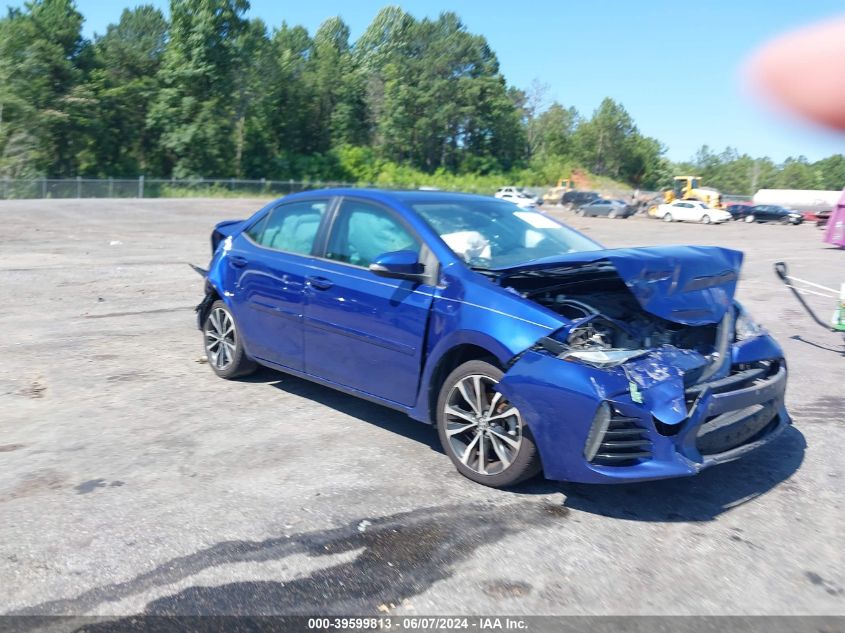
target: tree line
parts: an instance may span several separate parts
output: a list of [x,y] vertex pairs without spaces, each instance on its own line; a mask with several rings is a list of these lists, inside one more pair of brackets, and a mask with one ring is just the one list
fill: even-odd
[[248,0],[171,0],[169,21],[152,5],[123,10],[119,21],[91,39],[82,37],[83,18],[72,0],[31,0],[0,19],[0,177],[197,177],[355,181],[389,184],[440,182],[458,187],[504,180],[530,185],[550,184],[578,169],[648,190],[667,185],[677,170],[697,170],[707,183],[738,194],[769,183],[810,184],[832,188],[845,184],[845,159],[840,155],[811,164],[801,157],[776,166],[770,159],[754,159],[731,150],[716,155],[704,146],[692,164],[671,164],[660,141],[642,134],[623,105],[607,97],[589,117],[558,103],[546,104],[542,84],[523,90],[506,84],[495,53],[483,36],[470,33],[455,13],[445,12],[435,19],[417,19],[395,5],[383,8],[357,40],[351,41],[349,27],[338,17],[329,18],[314,32],[284,23],[270,29],[261,19],[247,18]]

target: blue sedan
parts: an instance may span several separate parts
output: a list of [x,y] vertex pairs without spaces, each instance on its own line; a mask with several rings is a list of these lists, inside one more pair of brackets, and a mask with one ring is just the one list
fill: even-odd
[[609,249],[541,213],[492,198],[441,192],[332,189],[291,195],[269,204],[248,219],[219,223],[211,235],[213,257],[206,275],[205,297],[196,310],[210,366],[218,376],[232,380],[263,364],[408,413],[413,419],[436,425],[444,451],[463,475],[486,486],[507,487],[542,472],[549,479],[585,482],[627,482],[692,475],[707,467],[739,457],[776,436],[791,422],[783,403],[787,369],[780,346],[748,316],[734,298],[743,254],[716,247],[662,247]]

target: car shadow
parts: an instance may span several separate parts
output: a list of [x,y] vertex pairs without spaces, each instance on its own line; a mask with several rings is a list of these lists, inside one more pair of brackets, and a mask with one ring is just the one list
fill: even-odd
[[[539,477],[509,489],[515,495],[546,495],[561,493],[566,497],[562,507],[619,519],[658,522],[695,522],[710,521],[729,510],[754,500],[786,481],[797,471],[804,459],[806,444],[803,434],[791,425],[775,440],[736,461],[712,467],[693,477],[624,484],[582,484],[550,481]],[[418,442],[439,453],[443,453],[436,431],[432,426],[414,421],[403,413],[301,378],[262,367],[254,374],[241,380],[254,383],[266,383],[286,393],[308,399],[339,412]]]
[[443,454],[436,431],[433,426],[411,419],[407,414],[316,383],[309,380],[267,368],[261,367],[252,375],[242,378],[242,382],[266,383],[286,393],[307,399],[342,413],[408,438],[427,446],[432,450]]
[[710,521],[727,511],[754,500],[786,481],[797,471],[804,459],[806,444],[803,434],[791,425],[769,444],[759,448],[736,461],[711,467],[696,476],[627,484],[577,484],[537,479],[514,488],[513,492],[520,494],[548,494],[558,492],[565,495],[564,507],[607,517],[646,522],[699,522]]

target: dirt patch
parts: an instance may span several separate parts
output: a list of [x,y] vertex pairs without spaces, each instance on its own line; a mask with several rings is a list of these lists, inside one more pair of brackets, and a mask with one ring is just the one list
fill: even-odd
[[47,491],[61,489],[65,481],[65,477],[56,471],[50,470],[44,470],[25,475],[20,482],[15,485],[9,492],[4,495],[0,495],[0,502],[4,502],[12,500],[35,495]]
[[529,594],[533,587],[527,583],[516,581],[498,580],[483,584],[483,592],[489,596],[497,599],[520,598]]
[[32,399],[39,399],[44,398],[47,386],[39,379],[34,380],[28,385],[20,390],[19,393],[25,397]]

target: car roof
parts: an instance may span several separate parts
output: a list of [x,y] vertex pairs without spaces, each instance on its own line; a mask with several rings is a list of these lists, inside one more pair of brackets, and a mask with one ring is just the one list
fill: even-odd
[[467,193],[438,191],[402,190],[391,190],[364,188],[353,188],[335,188],[317,189],[285,196],[283,200],[290,200],[342,196],[347,196],[371,200],[384,203],[398,203],[408,205],[425,202],[434,203],[452,203],[466,201],[476,201],[493,202],[493,197]]

